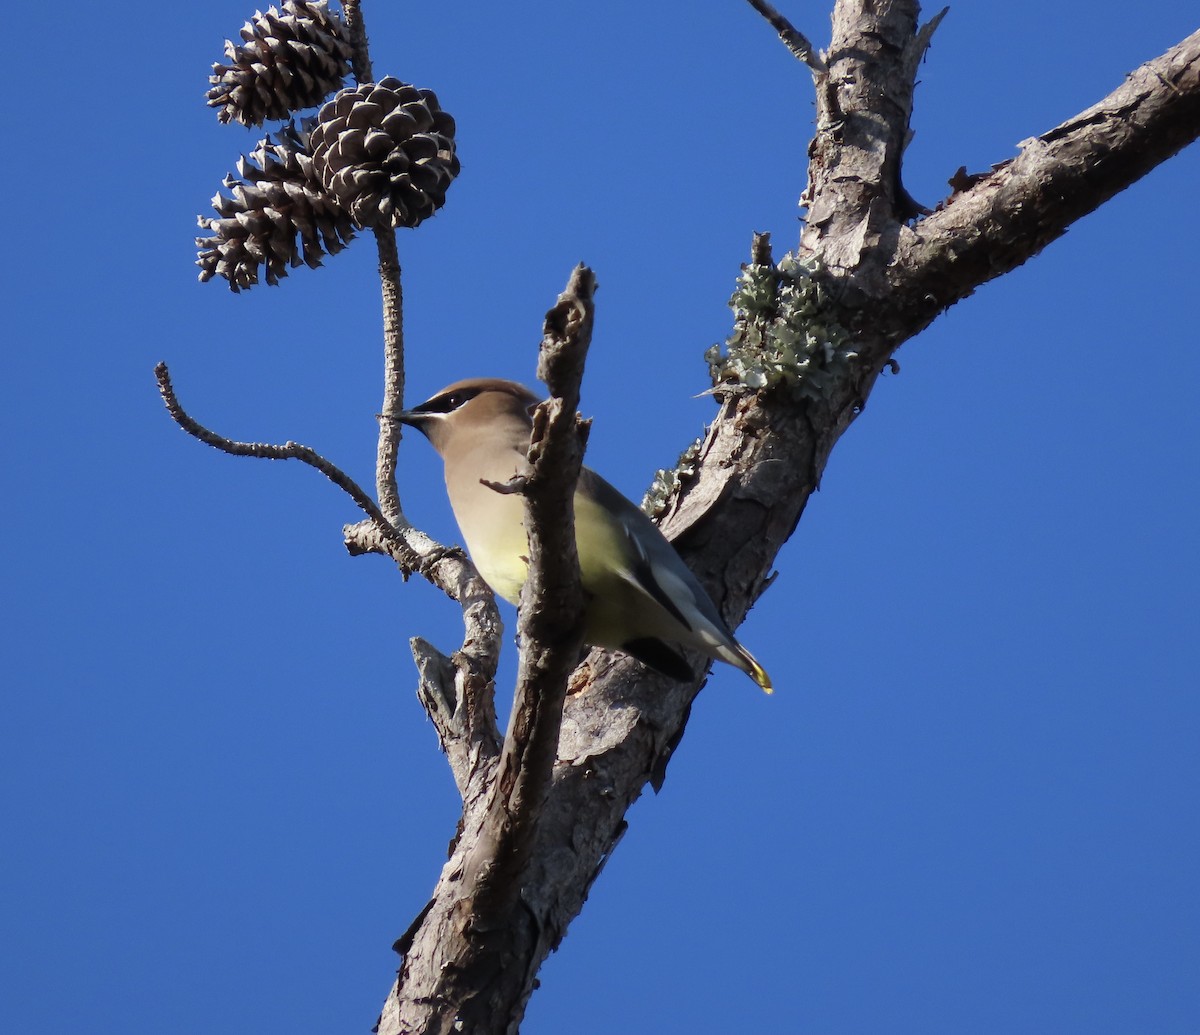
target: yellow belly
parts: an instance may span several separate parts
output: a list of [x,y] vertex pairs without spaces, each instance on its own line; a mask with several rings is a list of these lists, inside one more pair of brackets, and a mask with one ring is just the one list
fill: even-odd
[[[453,510],[469,554],[483,578],[497,595],[514,604],[518,602],[521,588],[527,578],[528,544],[524,524],[524,501],[521,495],[500,493],[475,479],[454,484],[448,481],[447,486]],[[514,451],[493,469],[485,469],[488,481],[504,483],[525,466],[523,455]]]

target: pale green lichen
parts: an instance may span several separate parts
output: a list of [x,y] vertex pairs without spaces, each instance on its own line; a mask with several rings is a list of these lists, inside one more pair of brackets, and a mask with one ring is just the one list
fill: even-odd
[[661,469],[657,471],[651,485],[648,489],[641,504],[641,509],[653,519],[661,516],[678,493],[695,477],[703,439],[698,437],[680,456],[674,469]]
[[789,253],[776,265],[750,263],[743,268],[729,304],[735,313],[735,323],[724,352],[715,344],[705,354],[715,388],[742,393],[784,385],[804,397],[822,398],[837,375],[844,373],[856,355],[849,332],[838,323],[833,306],[820,280],[820,263],[813,257],[800,258]]

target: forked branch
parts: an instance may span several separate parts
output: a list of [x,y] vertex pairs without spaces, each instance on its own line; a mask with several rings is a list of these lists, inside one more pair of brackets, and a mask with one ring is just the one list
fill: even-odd
[[1200,34],[1200,30],[1129,74],[1119,87],[1095,104],[1039,136],[1020,141],[1018,156],[981,175],[957,178],[966,185],[941,203],[936,212],[909,228],[899,228],[888,255],[889,307],[875,311],[874,320],[893,333],[909,336],[981,284],[1010,271],[1066,232],[1069,226],[1200,137]]

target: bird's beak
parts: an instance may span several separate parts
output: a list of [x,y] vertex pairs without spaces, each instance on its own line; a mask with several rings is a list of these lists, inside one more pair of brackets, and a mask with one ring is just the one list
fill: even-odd
[[401,423],[414,428],[428,438],[432,426],[436,424],[437,419],[442,415],[410,410],[399,412],[396,417]]

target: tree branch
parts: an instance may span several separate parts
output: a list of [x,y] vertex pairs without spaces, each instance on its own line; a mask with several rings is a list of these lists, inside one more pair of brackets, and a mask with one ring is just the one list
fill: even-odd
[[946,308],[972,293],[978,286],[1017,267],[1067,231],[1070,225],[1133,183],[1200,136],[1200,30],[1129,74],[1124,83],[1101,101],[1037,137],[1020,142],[1020,155],[969,181],[972,186],[945,199],[937,212],[910,228],[898,228],[888,255],[888,311],[875,313],[893,343],[915,334]]
[[402,426],[397,415],[402,411],[405,381],[401,271],[395,229],[376,226],[374,233],[378,252],[383,308],[384,354],[384,399],[378,419],[380,429],[377,450],[376,483],[381,509],[391,522],[399,523],[404,521],[396,480],[396,461]]
[[423,558],[404,541],[383,515],[375,502],[349,476],[309,447],[290,441],[282,445],[236,441],[220,435],[206,428],[188,414],[177,399],[166,362],[159,362],[154,370],[160,393],[170,416],[184,431],[208,445],[230,455],[276,460],[297,460],[317,470],[349,495],[370,518],[372,526],[397,554],[397,560],[406,574],[420,570]]
[[751,6],[766,19],[788,49],[796,58],[806,64],[814,73],[823,74],[827,71],[825,62],[819,52],[815,50],[810,41],[792,25],[788,19],[766,0],[748,0]]

